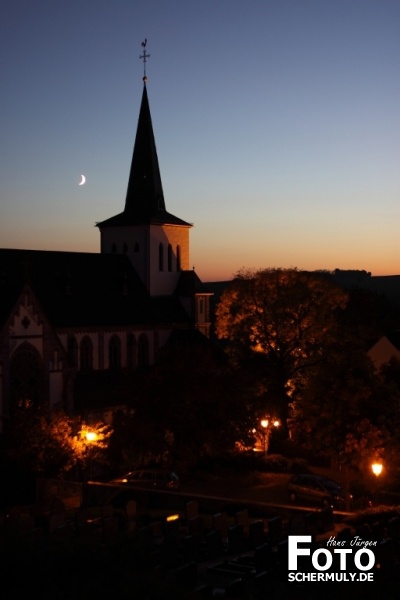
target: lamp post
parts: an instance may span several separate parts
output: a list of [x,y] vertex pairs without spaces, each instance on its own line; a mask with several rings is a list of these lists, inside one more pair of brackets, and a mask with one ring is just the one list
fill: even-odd
[[277,428],[280,426],[280,422],[278,419],[272,418],[265,418],[260,421],[261,428],[262,426],[263,442],[263,450],[265,455],[267,452],[269,438],[271,431],[271,426]]
[[267,429],[269,424],[269,420],[267,419],[262,419],[260,423],[262,428],[263,440],[263,450],[264,454],[266,454],[267,446]]
[[95,444],[97,443],[98,437],[97,433],[93,431],[86,431],[85,436],[88,451],[89,473],[89,478],[92,479],[93,477],[93,455],[92,450]]
[[374,476],[374,484],[372,484],[372,489],[376,502],[378,499],[379,487],[378,480],[380,477],[383,471],[383,463],[379,460],[375,460],[371,465],[371,470]]

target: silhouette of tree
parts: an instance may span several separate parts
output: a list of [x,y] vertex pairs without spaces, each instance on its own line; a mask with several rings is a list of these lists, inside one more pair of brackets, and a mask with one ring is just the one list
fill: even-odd
[[[101,460],[106,448],[111,431],[108,427],[101,423],[89,426],[80,419],[71,417],[62,412],[58,412],[49,416],[44,415],[33,408],[27,408],[16,413],[8,423],[3,438],[3,448],[5,462],[17,471],[22,473],[27,471],[36,475],[51,477],[57,477],[67,473],[77,466],[83,469],[87,468],[88,461]],[[86,437],[89,431],[96,436],[92,439]]]
[[305,375],[319,363],[338,332],[337,313],[345,308],[348,296],[344,291],[334,285],[326,272],[308,272],[295,269],[266,269],[255,271],[240,271],[223,294],[216,311],[216,334],[222,340],[227,340],[227,350],[235,364],[243,368],[250,368],[258,382],[265,404],[272,405],[282,422],[283,430],[287,433],[287,421],[289,414],[289,407],[295,400],[302,388]]
[[[365,352],[360,341],[354,338],[348,330],[341,330],[341,334],[322,357],[319,363],[309,371],[308,375],[303,381],[302,389],[296,400],[291,429],[293,439],[298,443],[316,452],[327,455],[346,465],[356,467],[365,456],[381,450],[383,446],[383,424],[376,417],[375,406],[379,383],[376,378],[372,364]],[[356,449],[363,449],[362,457]]]

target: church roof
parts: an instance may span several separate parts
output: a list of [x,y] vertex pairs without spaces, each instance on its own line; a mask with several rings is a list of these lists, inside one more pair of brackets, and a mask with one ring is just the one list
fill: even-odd
[[128,184],[124,211],[115,216],[96,224],[100,228],[104,227],[125,226],[144,224],[170,224],[191,227],[191,224],[167,212],[164,197],[150,111],[146,86],[146,81],[144,85],[135,141]]
[[0,249],[0,327],[6,321],[25,285],[30,286],[50,322],[55,328],[80,327],[88,328],[132,326],[140,324],[146,325],[180,323],[188,323],[188,318],[179,301],[172,298],[162,304],[159,299],[151,298],[127,257],[119,254],[104,254],[31,250]]
[[207,287],[207,285],[202,282],[195,271],[196,270],[187,270],[181,272],[180,276],[175,293],[178,296],[192,296],[196,294],[213,295],[213,291]]

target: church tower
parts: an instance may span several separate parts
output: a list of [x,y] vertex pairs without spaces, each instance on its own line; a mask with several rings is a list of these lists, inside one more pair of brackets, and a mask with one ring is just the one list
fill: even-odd
[[[143,81],[143,91],[129,178],[124,211],[106,220],[95,224],[100,228],[101,242],[101,253],[122,253],[128,256],[151,296],[170,295],[174,293],[182,272],[189,269],[189,231],[192,225],[167,212],[165,204],[146,85],[147,79],[145,70]],[[148,56],[143,42],[143,55],[144,67]]]

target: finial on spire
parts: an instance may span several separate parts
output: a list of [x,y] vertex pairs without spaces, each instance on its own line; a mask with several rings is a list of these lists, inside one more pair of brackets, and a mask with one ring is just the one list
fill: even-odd
[[143,48],[143,54],[138,57],[143,61],[144,72],[143,81],[145,85],[147,81],[146,68],[146,64],[147,58],[150,58],[150,54],[147,54],[146,52],[147,38],[145,38],[141,45]]

